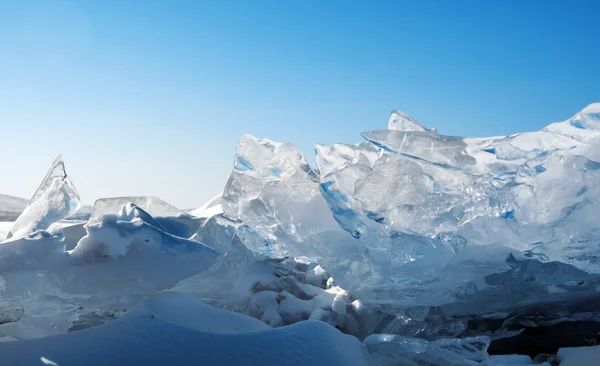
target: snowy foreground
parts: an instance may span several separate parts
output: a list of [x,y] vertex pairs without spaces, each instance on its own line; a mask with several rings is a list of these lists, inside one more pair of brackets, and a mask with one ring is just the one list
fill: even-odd
[[188,214],[155,197],[125,197],[98,199],[91,210],[81,206],[81,199],[59,155],[28,204],[11,196],[0,197],[0,365],[199,365],[521,365],[525,364],[600,365],[600,349],[596,345],[600,328],[600,104],[592,104],[568,120],[550,125],[542,130],[505,137],[465,138],[440,135],[401,112],[392,112],[387,129],[362,133],[367,142],[352,145],[316,146],[316,168],[293,145],[243,135],[238,142],[233,171],[223,193]]

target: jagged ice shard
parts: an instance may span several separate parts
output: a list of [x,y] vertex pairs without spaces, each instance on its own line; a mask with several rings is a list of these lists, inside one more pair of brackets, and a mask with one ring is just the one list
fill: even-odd
[[61,220],[75,213],[80,208],[80,201],[79,194],[67,174],[62,156],[58,155],[55,159],[46,175],[25,209],[15,222],[7,238],[18,238],[25,237],[35,232],[48,229],[51,224]]

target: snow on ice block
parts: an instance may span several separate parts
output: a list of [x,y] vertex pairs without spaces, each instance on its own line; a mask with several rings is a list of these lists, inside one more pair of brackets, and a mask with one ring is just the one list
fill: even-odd
[[200,207],[188,213],[194,217],[203,218],[209,218],[216,215],[223,213],[222,204],[222,192],[210,200]]
[[80,208],[80,198],[78,193],[66,172],[65,165],[62,156],[58,155],[27,206],[15,222],[7,238],[22,238],[36,231],[45,230],[53,223],[61,220],[75,213]]
[[[488,358],[487,366],[510,366],[529,365],[533,364],[531,357],[524,355],[493,355]],[[541,366],[545,366],[547,365],[539,365]],[[548,363],[547,366],[550,366]]]
[[151,248],[164,253],[172,253],[201,251],[210,252],[217,256],[217,252],[203,244],[176,236],[164,231],[161,224],[151,215],[133,203],[128,203],[116,214],[105,214],[98,219],[94,217],[86,224],[87,235],[81,239],[71,253],[72,257],[90,257],[100,258],[108,256],[125,256],[133,249],[140,250]]
[[131,203],[117,215],[104,215],[99,222],[86,224],[87,235],[79,241],[72,251],[67,251],[69,236],[52,236],[44,230],[35,236],[7,241],[0,244],[0,307],[11,306],[22,306],[26,311],[18,321],[0,325],[0,337],[5,336],[21,339],[64,333],[73,327],[82,328],[93,326],[104,319],[112,317],[116,310],[129,309],[154,292],[171,288],[184,279],[207,270],[217,262],[220,254],[206,245],[171,235],[146,222],[152,222],[152,217]]
[[600,364],[600,346],[592,346],[590,347],[562,348],[558,351],[557,355],[560,362],[560,366],[596,366]]
[[203,365],[235,366],[240,365],[278,366],[311,365],[378,366],[376,362],[357,339],[343,334],[331,326],[319,321],[308,321],[276,329],[268,329],[258,321],[241,315],[199,304],[194,300],[179,294],[151,300],[129,314],[107,324],[80,331],[62,335],[22,341],[0,343],[2,362],[8,365],[37,366],[41,364],[56,364],[61,366],[88,365],[114,365],[118,364],[190,366]]

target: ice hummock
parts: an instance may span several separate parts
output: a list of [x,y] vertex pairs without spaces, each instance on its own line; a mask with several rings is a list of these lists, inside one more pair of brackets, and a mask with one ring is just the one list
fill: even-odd
[[[211,304],[250,315],[275,328],[317,319],[365,341],[373,356],[386,362],[486,364],[488,344],[493,352],[516,353],[543,344],[553,352],[566,344],[580,346],[596,335],[599,328],[600,282],[598,217],[600,177],[600,107],[592,104],[565,122],[555,123],[539,131],[504,137],[470,138],[447,136],[426,128],[404,113],[396,113],[397,127],[363,133],[364,142],[357,144],[316,145],[316,170],[295,146],[243,134],[237,146],[234,168],[221,197],[214,198],[192,216],[148,198],[103,199],[85,227],[85,234],[55,235],[54,230],[39,230],[0,245],[0,306],[2,310],[0,337],[24,339],[82,329],[113,321],[151,294],[170,289],[186,292]],[[561,326],[568,322],[578,330],[545,341],[531,329]],[[528,362],[535,353],[511,359]]]
[[[234,168],[223,196],[223,206],[225,215],[252,229],[272,248],[271,257],[308,255],[328,270],[341,286],[350,289],[368,303],[383,307],[392,313],[415,307],[453,306],[445,309],[448,314],[485,314],[509,309],[520,304],[528,304],[594,297],[595,274],[600,273],[600,252],[597,248],[600,182],[600,152],[596,136],[599,117],[592,105],[565,121],[539,131],[503,137],[473,138],[446,136],[425,128],[404,114],[398,113],[391,118],[402,117],[399,127],[362,133],[367,142],[354,145],[316,146],[318,169],[313,170],[295,146],[243,135],[238,143]],[[511,277],[517,260],[548,265],[546,275],[553,278],[552,282],[536,281],[535,295],[526,294],[532,279],[525,277]],[[579,279],[585,286],[571,286],[570,272],[583,271]],[[510,280],[499,285],[489,276],[505,273]],[[485,301],[486,295],[503,301]],[[548,318],[556,316],[546,307]]]
[[47,173],[25,209],[17,219],[8,235],[8,238],[20,238],[25,237],[35,232],[48,229],[52,223],[59,221],[75,213],[80,208],[80,199],[79,194],[76,189],[66,171],[64,161],[60,154],[55,159]]

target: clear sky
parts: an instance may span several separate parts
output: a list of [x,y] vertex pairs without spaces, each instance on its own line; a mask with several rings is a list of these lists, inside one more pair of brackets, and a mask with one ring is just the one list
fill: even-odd
[[361,142],[360,131],[385,127],[390,110],[400,109],[445,134],[471,136],[501,135],[539,129],[551,122],[563,120],[600,97],[600,1],[586,1],[399,1],[248,0],[234,1],[91,0],[83,1],[31,0],[0,0],[0,192],[29,198],[57,153],[63,153],[69,171],[85,203],[92,203],[96,198],[125,195],[156,195],[182,208],[195,208],[222,190],[231,169],[236,141],[241,133],[294,143],[312,160],[314,143]]

